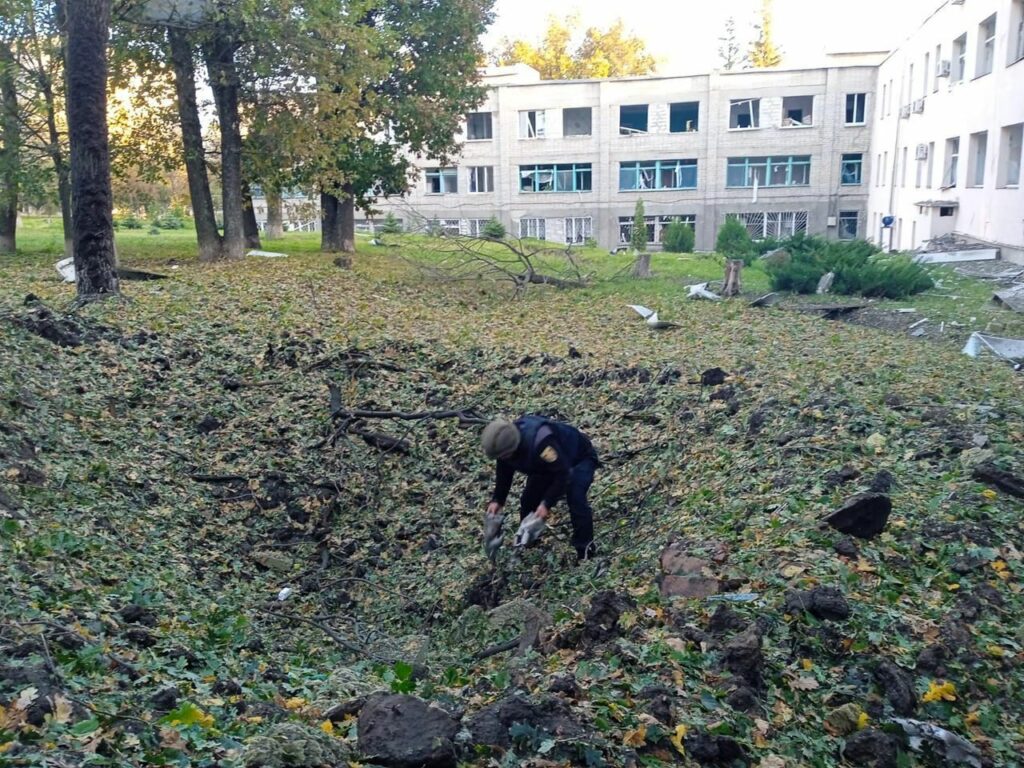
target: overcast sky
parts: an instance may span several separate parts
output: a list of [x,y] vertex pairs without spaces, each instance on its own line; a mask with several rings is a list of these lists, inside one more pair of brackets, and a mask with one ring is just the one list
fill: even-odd
[[[503,37],[535,39],[541,35],[548,15],[565,16],[579,11],[582,26],[607,26],[620,16],[659,60],[659,72],[666,74],[704,72],[718,66],[717,50],[727,16],[734,16],[741,47],[753,36],[752,25],[757,19],[762,0],[564,0],[496,0],[497,19],[484,41],[490,49]],[[774,35],[784,54],[783,66],[817,65],[826,52],[846,52],[860,50],[888,50],[908,36],[944,0],[773,0]]]

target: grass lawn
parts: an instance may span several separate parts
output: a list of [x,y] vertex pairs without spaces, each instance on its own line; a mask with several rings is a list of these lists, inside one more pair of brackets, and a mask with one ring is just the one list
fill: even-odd
[[[959,354],[969,329],[1017,333],[1016,316],[987,306],[988,287],[944,271],[936,294],[877,304],[880,309],[912,308],[951,329],[935,342],[779,308],[685,300],[685,283],[722,279],[715,258],[654,254],[652,280],[622,276],[628,257],[586,251],[579,259],[595,282],[580,291],[531,286],[518,297],[499,280],[439,280],[441,257],[423,238],[393,237],[395,248],[360,243],[351,271],[337,268],[312,234],[263,243],[290,256],[206,266],[195,261],[191,231],[117,233],[123,265],[165,273],[167,280],[124,283],[127,301],[102,302],[65,317],[73,292],[52,269],[63,248],[53,223],[28,222],[18,256],[0,260],[0,649],[0,765],[266,765],[276,742],[311,758],[286,765],[362,764],[355,718],[326,719],[330,707],[376,690],[409,692],[471,715],[514,691],[534,701],[557,695],[561,712],[580,727],[569,736],[519,727],[507,752],[474,736],[458,750],[461,765],[697,765],[739,748],[754,766],[839,766],[842,745],[881,750],[900,713],[946,728],[969,741],[988,766],[1024,765],[1024,618],[1021,499],[974,477],[978,464],[1024,475],[1022,378],[1004,364]],[[461,411],[486,417],[535,412],[569,420],[591,435],[604,460],[591,493],[602,558],[577,567],[570,556],[568,516],[560,505],[541,546],[513,557],[507,545],[492,570],[480,547],[480,526],[494,471],[478,450],[478,427],[450,419],[331,419],[336,411]],[[885,488],[894,508],[881,536],[849,542],[819,521],[854,493]],[[671,540],[724,595],[754,595],[744,603],[661,595],[659,554]],[[524,601],[549,619],[530,653],[477,658],[479,651],[520,633]],[[29,330],[45,318],[23,299],[31,292],[86,342],[61,348]],[[800,593],[820,587],[839,591],[849,615],[802,609]],[[645,303],[682,327],[653,333],[625,304]],[[730,375],[721,386],[700,387],[701,372],[718,366]],[[746,268],[745,292],[767,292],[767,276]],[[900,741],[899,766],[929,765]],[[579,691],[546,693],[569,674]],[[401,441],[399,449],[381,451],[379,434]]]

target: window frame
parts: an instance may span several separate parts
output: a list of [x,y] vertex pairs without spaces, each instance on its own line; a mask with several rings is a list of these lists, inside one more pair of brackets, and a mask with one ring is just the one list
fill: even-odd
[[[494,192],[494,166],[489,165],[487,166],[468,166],[469,175],[468,194],[485,194]],[[490,188],[480,189],[474,189],[478,184],[478,175],[482,170],[485,182],[490,182],[484,185]]]
[[[863,186],[863,178],[864,153],[841,153],[840,176],[840,180],[841,186]],[[845,181],[846,176],[845,171],[847,165],[855,167],[856,181]]]
[[[782,96],[782,109],[783,113],[782,122],[779,128],[786,129],[800,129],[811,128],[815,126],[814,117],[814,104],[815,98],[813,94],[798,96]],[[811,122],[807,123],[794,121],[788,124],[785,122],[794,120],[788,116],[786,104],[787,100],[804,100],[809,98],[810,104],[806,117],[810,118]],[[791,104],[789,109],[794,109]]]
[[981,131],[970,134],[969,141],[968,180],[967,188],[979,189],[985,187],[986,168],[988,157],[988,131]]
[[[763,168],[764,172],[764,183],[758,182],[758,188],[785,188],[810,186],[811,180],[811,155],[788,155],[786,156],[764,156],[730,157],[726,158],[727,163],[726,184],[726,189],[739,189],[754,188],[753,180],[757,175],[756,169]],[[743,167],[745,183],[741,184],[731,183],[730,172],[737,167]],[[805,175],[806,180],[801,183],[793,183],[793,172],[796,167],[807,169]],[[781,166],[785,166],[786,179],[785,183],[773,183],[777,169]]]
[[[1019,189],[1024,171],[1024,122],[1002,126],[1001,130],[1000,153],[997,181],[997,188],[1006,189]],[[1016,172],[1014,177],[1011,181],[1010,169],[1015,167]],[[1016,144],[1016,156],[1013,155],[1014,144]]]
[[[727,130],[732,131],[740,131],[757,130],[761,128],[760,121],[760,97],[753,98],[730,99],[729,106],[729,121]],[[747,126],[740,126],[738,125],[741,114],[737,113],[734,122],[733,109],[740,106],[742,104],[750,104],[750,109],[751,125]],[[733,122],[738,123],[734,128]]]
[[[669,105],[669,134],[676,134],[697,133],[700,129],[700,101],[691,101],[687,102],[671,102]],[[673,120],[673,108],[678,107],[686,107],[691,105],[696,107],[696,115],[693,128],[689,130],[686,129],[678,130],[672,130]],[[684,119],[681,115],[679,119]]]
[[[523,217],[518,220],[519,239],[527,238],[542,240],[546,240],[546,219],[542,217]],[[540,234],[530,234],[531,227]],[[524,226],[526,231],[524,235]]]
[[[650,104],[619,104],[619,114],[618,131],[620,136],[648,135],[650,131]],[[630,127],[624,124],[625,110],[636,110],[636,115],[639,115],[642,109],[644,129]]]
[[[846,101],[844,115],[844,125],[849,126],[861,126],[866,125],[866,98],[867,94],[865,92],[855,93],[846,93]],[[856,119],[858,104],[860,109],[860,120],[856,120],[850,121],[848,118],[851,112],[850,105],[851,96],[853,99],[853,115]]]
[[946,151],[943,172],[942,182],[939,188],[944,189],[956,188],[958,182],[959,160],[960,136],[947,138],[945,147]]
[[[493,141],[493,112],[471,112],[466,114],[466,122],[467,126],[466,133],[466,142],[480,142]],[[472,118],[486,115],[487,119],[487,136],[483,137],[475,137],[470,135],[471,131],[470,128],[473,123]]]
[[993,72],[995,63],[995,45],[997,30],[997,14],[993,13],[978,25],[978,52],[975,64],[976,68],[974,79],[983,77]]
[[[586,137],[593,137],[593,107],[564,107],[562,111],[563,128],[562,133],[563,138]],[[566,113],[571,112],[583,112],[585,110],[589,116],[589,129],[587,133],[567,133],[565,127],[567,124]]]
[[[586,240],[593,237],[593,216],[573,216],[564,218],[563,232],[565,244],[570,245],[582,245],[586,243]],[[570,239],[570,230],[572,229],[573,239]]]
[[[860,215],[860,211],[839,211],[837,219],[837,239],[842,240],[854,240],[858,239],[859,233]],[[849,221],[851,218],[854,222],[854,226],[852,235],[844,236],[844,230],[843,226],[844,220]]]
[[[518,192],[522,194],[567,194],[589,192],[593,192],[593,176],[592,163],[539,163],[530,165],[521,163],[518,167],[519,177]],[[544,172],[551,172],[551,189],[538,189],[538,174]],[[563,173],[571,173],[572,189],[564,189],[559,187],[559,180],[564,178]],[[523,189],[524,174],[529,172],[535,174],[533,178],[533,189]],[[582,186],[582,181],[585,177],[588,182],[587,187]]]
[[967,53],[967,34],[965,33],[953,40],[952,46],[954,71],[951,74],[951,81],[955,83],[963,83],[966,78],[966,73],[967,63],[966,59]]
[[[458,166],[452,167],[435,167],[425,168],[425,177],[427,184],[427,195],[435,195],[458,194]],[[438,180],[438,192],[431,189],[431,178],[435,176]],[[453,188],[449,189],[446,181],[446,177],[451,177],[454,181]]]
[[[809,220],[809,211],[757,211],[726,214],[727,219],[730,216],[737,218],[747,229],[753,240],[776,239],[782,239],[793,236],[799,232],[807,232]],[[751,225],[759,221],[759,234],[755,235]],[[783,222],[788,219],[788,234],[783,234]],[[801,222],[803,227],[797,227]]]
[[[669,225],[676,222],[684,223],[696,232],[697,214],[662,214],[660,215],[645,215],[644,219],[647,232],[647,243],[651,245],[662,244],[664,229]],[[630,244],[634,216],[618,216],[619,232],[619,245]]]
[[[518,138],[522,140],[527,140],[531,141],[543,139],[547,137],[546,118],[546,110],[542,109],[532,109],[528,110],[519,110],[518,113],[519,124],[518,129]],[[526,131],[524,136],[524,127]],[[530,117],[532,115],[532,122]]]
[[[619,181],[618,192],[674,190],[696,190],[699,184],[698,169],[698,160],[690,158],[680,158],[667,160],[620,161],[618,177]],[[684,173],[683,169],[692,168],[693,185],[671,186],[664,186],[663,181],[663,172],[672,173],[677,179],[682,180]],[[652,186],[640,186],[641,171],[651,171]],[[633,179],[633,186],[623,186],[623,179],[626,173],[632,173]]]

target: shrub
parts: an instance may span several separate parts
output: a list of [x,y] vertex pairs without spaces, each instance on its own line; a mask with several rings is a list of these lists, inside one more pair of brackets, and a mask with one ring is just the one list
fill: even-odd
[[756,252],[754,244],[745,226],[734,216],[728,216],[719,230],[716,241],[716,251],[729,259],[741,259],[748,265],[752,262]]
[[503,224],[493,216],[485,225],[482,232],[484,237],[492,239],[503,239],[506,235],[506,230]]
[[638,198],[635,207],[630,243],[633,252],[638,253],[642,253],[646,251],[647,243],[647,233],[644,204],[642,200]]
[[184,229],[185,225],[183,218],[176,211],[170,211],[156,217],[152,223],[153,227],[166,230]]
[[137,230],[143,228],[143,221],[138,218],[134,213],[130,213],[125,216],[114,219],[114,227],[132,230]]
[[902,254],[884,254],[874,245],[862,240],[831,242],[819,237],[800,234],[781,243],[789,257],[764,264],[774,289],[794,291],[800,293],[814,293],[821,277],[830,272],[835,275],[831,291],[837,294],[896,299],[924,291],[934,285],[928,270]]
[[682,222],[676,221],[668,225],[665,229],[662,236],[664,247],[666,251],[674,253],[692,253],[695,245],[695,234],[691,226]]
[[398,234],[402,232],[402,225],[394,215],[393,213],[388,212],[380,226],[380,232],[384,234]]

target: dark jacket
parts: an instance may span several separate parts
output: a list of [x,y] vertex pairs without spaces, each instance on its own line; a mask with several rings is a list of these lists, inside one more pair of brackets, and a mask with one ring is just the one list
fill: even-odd
[[520,442],[515,452],[510,458],[497,460],[495,487],[492,499],[501,504],[505,503],[515,472],[519,471],[531,477],[547,479],[548,485],[544,495],[544,502],[550,509],[564,494],[572,467],[587,459],[597,460],[596,453],[588,437],[571,425],[533,415],[525,415],[514,422],[520,433]]

